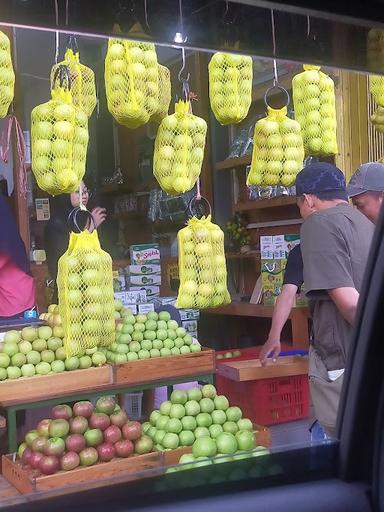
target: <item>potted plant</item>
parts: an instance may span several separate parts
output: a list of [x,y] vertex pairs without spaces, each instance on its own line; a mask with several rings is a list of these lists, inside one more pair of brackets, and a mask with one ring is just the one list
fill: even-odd
[[250,251],[250,236],[246,227],[247,223],[241,214],[237,213],[231,221],[227,222],[226,227],[226,231],[228,235],[231,245],[232,249],[241,253],[245,253]]

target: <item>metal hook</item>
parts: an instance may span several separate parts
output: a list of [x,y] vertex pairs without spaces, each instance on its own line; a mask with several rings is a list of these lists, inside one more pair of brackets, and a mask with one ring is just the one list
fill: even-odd
[[187,77],[183,78],[182,74],[186,66],[185,51],[185,49],[183,48],[181,49],[182,55],[182,66],[178,74],[178,80],[183,83],[184,82],[188,82],[190,77],[190,73],[187,74]]
[[72,34],[68,36],[67,43],[67,48],[71,49],[74,54],[80,53],[79,52],[79,50],[77,40],[75,35]]

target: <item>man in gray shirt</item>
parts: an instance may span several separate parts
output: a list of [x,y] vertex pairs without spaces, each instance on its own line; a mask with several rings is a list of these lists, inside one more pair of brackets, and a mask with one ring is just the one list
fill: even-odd
[[339,401],[350,340],[350,336],[360,292],[374,227],[372,223],[361,213],[349,205],[344,176],[338,168],[331,164],[323,162],[309,164],[297,176],[296,184],[297,202],[304,221],[301,230],[301,245],[304,268],[304,279],[313,319],[313,339],[310,349],[310,368],[309,372],[311,395],[317,419],[327,434],[334,435]]

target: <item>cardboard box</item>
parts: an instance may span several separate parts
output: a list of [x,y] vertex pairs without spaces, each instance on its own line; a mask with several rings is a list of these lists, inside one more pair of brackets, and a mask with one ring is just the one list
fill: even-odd
[[195,320],[191,320],[187,321],[182,321],[182,325],[188,333],[188,334],[192,335],[195,333],[197,333],[197,321]]
[[140,265],[155,264],[160,265],[160,251],[159,244],[153,243],[148,244],[142,244],[134,245],[130,246],[130,259],[132,265]]
[[129,289],[127,293],[145,291],[147,299],[155,297],[158,297],[160,294],[160,287],[158,286],[152,286],[148,285],[150,286],[129,286]]
[[179,310],[180,316],[182,321],[195,320],[199,319],[200,313],[199,315],[199,310],[191,309],[181,309]]
[[113,288],[114,292],[122,292],[126,290],[126,279],[124,275],[119,275],[115,276],[114,274],[113,279]]
[[283,284],[284,272],[286,264],[286,259],[272,259],[268,260],[261,260],[261,273],[263,292],[263,305],[274,305],[277,297],[281,293],[281,289]]
[[128,265],[125,269],[128,275],[130,276],[153,275],[161,275],[161,265],[153,264],[147,264],[145,265]]
[[114,293],[115,299],[121,300],[123,303],[125,307],[129,307],[130,305],[135,304],[147,303],[147,299],[145,290],[139,289],[141,290],[134,291],[116,292]]
[[152,303],[149,303],[145,304],[140,304],[136,307],[138,307],[138,313],[141,314],[146,314],[154,311],[154,304]]
[[145,285],[154,286],[159,286],[161,283],[161,275],[129,275],[127,278],[128,285],[129,287],[134,286],[147,286]]
[[132,314],[137,315],[138,313],[138,305],[134,304],[129,304],[125,306],[127,309],[131,310]]
[[274,251],[273,236],[261,236],[260,239],[260,245],[261,259],[273,259],[274,255]]

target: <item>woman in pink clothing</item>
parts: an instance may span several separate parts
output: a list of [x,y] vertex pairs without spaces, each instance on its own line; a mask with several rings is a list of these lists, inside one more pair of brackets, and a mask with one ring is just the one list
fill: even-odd
[[30,267],[24,244],[21,238],[9,206],[5,197],[0,194],[0,318],[23,317],[23,313],[35,306],[35,287],[33,278],[30,273]]

